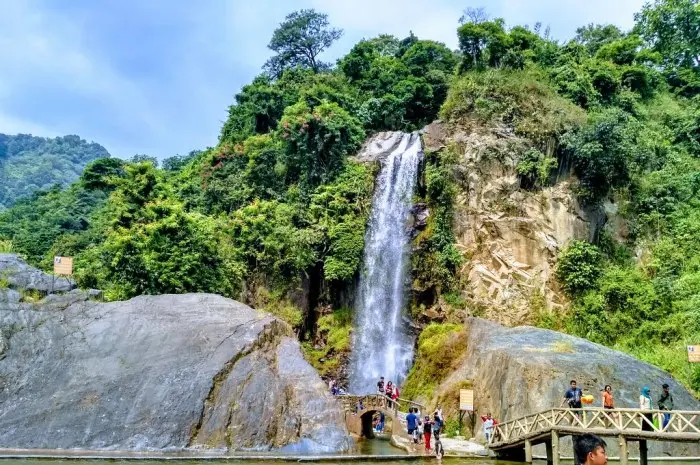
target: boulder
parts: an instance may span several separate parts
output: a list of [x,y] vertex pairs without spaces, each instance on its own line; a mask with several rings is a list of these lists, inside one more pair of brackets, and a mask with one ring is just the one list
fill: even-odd
[[56,292],[68,292],[76,287],[75,283],[67,278],[63,277],[59,277],[45,273],[29,265],[22,259],[14,254],[0,253],[0,277],[4,277],[11,288],[35,291],[45,294]]
[[[454,386],[469,380],[473,383],[475,411],[479,414],[490,412],[501,422],[560,406],[570,380],[574,378],[585,392],[594,395],[596,400],[593,406],[601,406],[601,390],[607,383],[612,386],[616,408],[638,408],[640,387],[650,386],[655,403],[664,382],[669,384],[677,410],[700,410],[700,402],[668,373],[625,354],[585,340],[553,331],[528,327],[508,328],[493,322],[477,318],[469,318],[466,323],[467,353],[457,368],[441,385],[438,394],[453,391]],[[651,441],[649,445],[651,454],[657,456],[664,454],[700,456],[700,444],[666,444]],[[611,455],[617,455],[615,441],[610,439]],[[571,455],[570,442],[564,445],[563,454]],[[477,418],[477,439],[484,438]]]
[[304,361],[290,326],[277,319],[232,300],[209,294],[142,296],[123,302],[101,303],[87,300],[85,294],[75,293],[59,301],[43,304],[0,305],[0,333],[4,335],[4,357],[0,362],[0,448],[62,448],[129,450],[212,448],[228,450],[263,450],[278,449],[312,453],[345,451],[351,446],[341,406],[333,399],[311,366]]

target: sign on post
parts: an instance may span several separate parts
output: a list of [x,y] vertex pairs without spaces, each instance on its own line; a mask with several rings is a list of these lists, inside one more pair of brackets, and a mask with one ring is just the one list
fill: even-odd
[[692,363],[700,363],[700,345],[689,345],[687,346],[688,356],[688,361]]
[[474,394],[473,390],[464,389],[460,389],[460,410],[469,411],[474,411]]
[[58,275],[71,276],[73,273],[73,257],[66,257],[54,256],[54,274]]

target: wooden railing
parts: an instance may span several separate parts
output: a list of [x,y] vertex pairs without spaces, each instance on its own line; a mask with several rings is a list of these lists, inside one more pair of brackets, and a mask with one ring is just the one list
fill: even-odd
[[[495,448],[518,443],[557,430],[573,433],[589,431],[599,434],[624,435],[631,437],[644,437],[668,440],[700,440],[700,411],[671,411],[628,409],[583,408],[585,409],[551,409],[495,425],[488,446]],[[668,423],[664,425],[663,414],[671,414]]]

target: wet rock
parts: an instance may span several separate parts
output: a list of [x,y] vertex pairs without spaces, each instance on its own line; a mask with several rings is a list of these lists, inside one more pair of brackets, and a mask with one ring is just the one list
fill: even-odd
[[412,230],[417,231],[423,230],[427,226],[428,220],[430,216],[430,211],[426,203],[418,203],[414,204],[411,210],[412,220]]
[[15,254],[8,254],[4,253],[0,255],[0,276],[5,277],[11,288],[37,291],[46,294],[56,292],[66,292],[76,288],[75,283],[63,277],[60,278],[43,272],[29,265]]
[[[668,373],[625,354],[585,340],[553,331],[528,327],[508,328],[493,322],[471,317],[467,322],[467,354],[456,370],[438,389],[438,396],[465,380],[472,381],[475,394],[475,410],[481,414],[491,411],[499,421],[506,421],[548,409],[559,407],[570,380],[574,378],[585,392],[596,396],[594,406],[601,406],[601,391],[606,383],[612,385],[617,408],[638,408],[640,387],[651,386],[654,401],[660,393],[662,383],[669,383],[677,410],[700,410],[700,402]],[[656,456],[668,453],[700,456],[700,444],[666,444],[650,441],[650,453]],[[477,440],[484,437],[477,419]],[[611,444],[609,455],[617,455],[616,445]],[[571,450],[569,441],[563,450]]]
[[[356,161],[362,163],[371,163],[384,160],[394,151],[398,149],[406,133],[396,131],[378,132],[367,140],[357,155],[351,157]],[[418,133],[413,133],[412,137],[418,137]]]
[[99,303],[85,299],[87,294],[71,293],[77,300],[60,312],[45,304],[19,304],[12,306],[0,304],[0,333],[10,335],[4,359],[0,360],[0,448],[72,448],[133,450],[193,447],[262,450],[292,448],[310,452],[334,452],[347,450],[350,446],[341,406],[328,393],[324,384],[304,359],[288,324],[227,298],[208,294],[144,296],[123,302]]

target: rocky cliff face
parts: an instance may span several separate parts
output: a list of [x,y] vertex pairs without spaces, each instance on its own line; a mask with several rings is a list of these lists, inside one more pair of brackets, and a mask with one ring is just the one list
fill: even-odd
[[87,294],[75,291],[32,304],[0,299],[0,447],[117,449],[218,448],[233,450],[281,450],[312,453],[345,451],[351,446],[340,406],[330,395],[312,367],[305,362],[289,326],[271,316],[220,296],[203,294],[143,296],[124,302],[102,303],[90,301]]
[[[459,275],[468,309],[473,314],[509,325],[527,324],[533,321],[533,312],[540,308],[556,311],[565,305],[566,301],[553,276],[557,253],[570,240],[593,238],[605,221],[605,216],[599,211],[586,211],[578,203],[569,189],[569,183],[565,180],[536,192],[522,189],[516,170],[518,155],[524,151],[525,142],[505,128],[465,127],[449,127],[437,121],[424,129],[423,136],[426,151],[452,150],[457,152],[458,158],[455,173],[459,187],[455,211],[455,232],[458,246],[467,259]],[[562,167],[561,172],[566,173],[566,167]]]
[[[655,400],[660,393],[662,383],[669,383],[677,410],[700,410],[700,403],[667,373],[627,355],[581,339],[552,331],[529,327],[507,328],[496,323],[477,318],[468,318],[466,325],[466,355],[457,368],[440,386],[436,396],[452,391],[454,386],[468,381],[472,383],[475,394],[475,411],[482,415],[490,411],[500,421],[506,421],[546,409],[560,406],[570,379],[576,379],[584,392],[596,396],[595,406],[601,406],[600,390],[607,384],[612,384],[616,406],[620,408],[638,408],[640,387],[645,386],[652,388],[652,396]],[[699,456],[700,444],[672,444],[650,443],[650,449],[654,455],[669,453]],[[477,420],[477,439],[482,437],[479,420]],[[616,445],[611,444],[611,455],[616,455]]]

